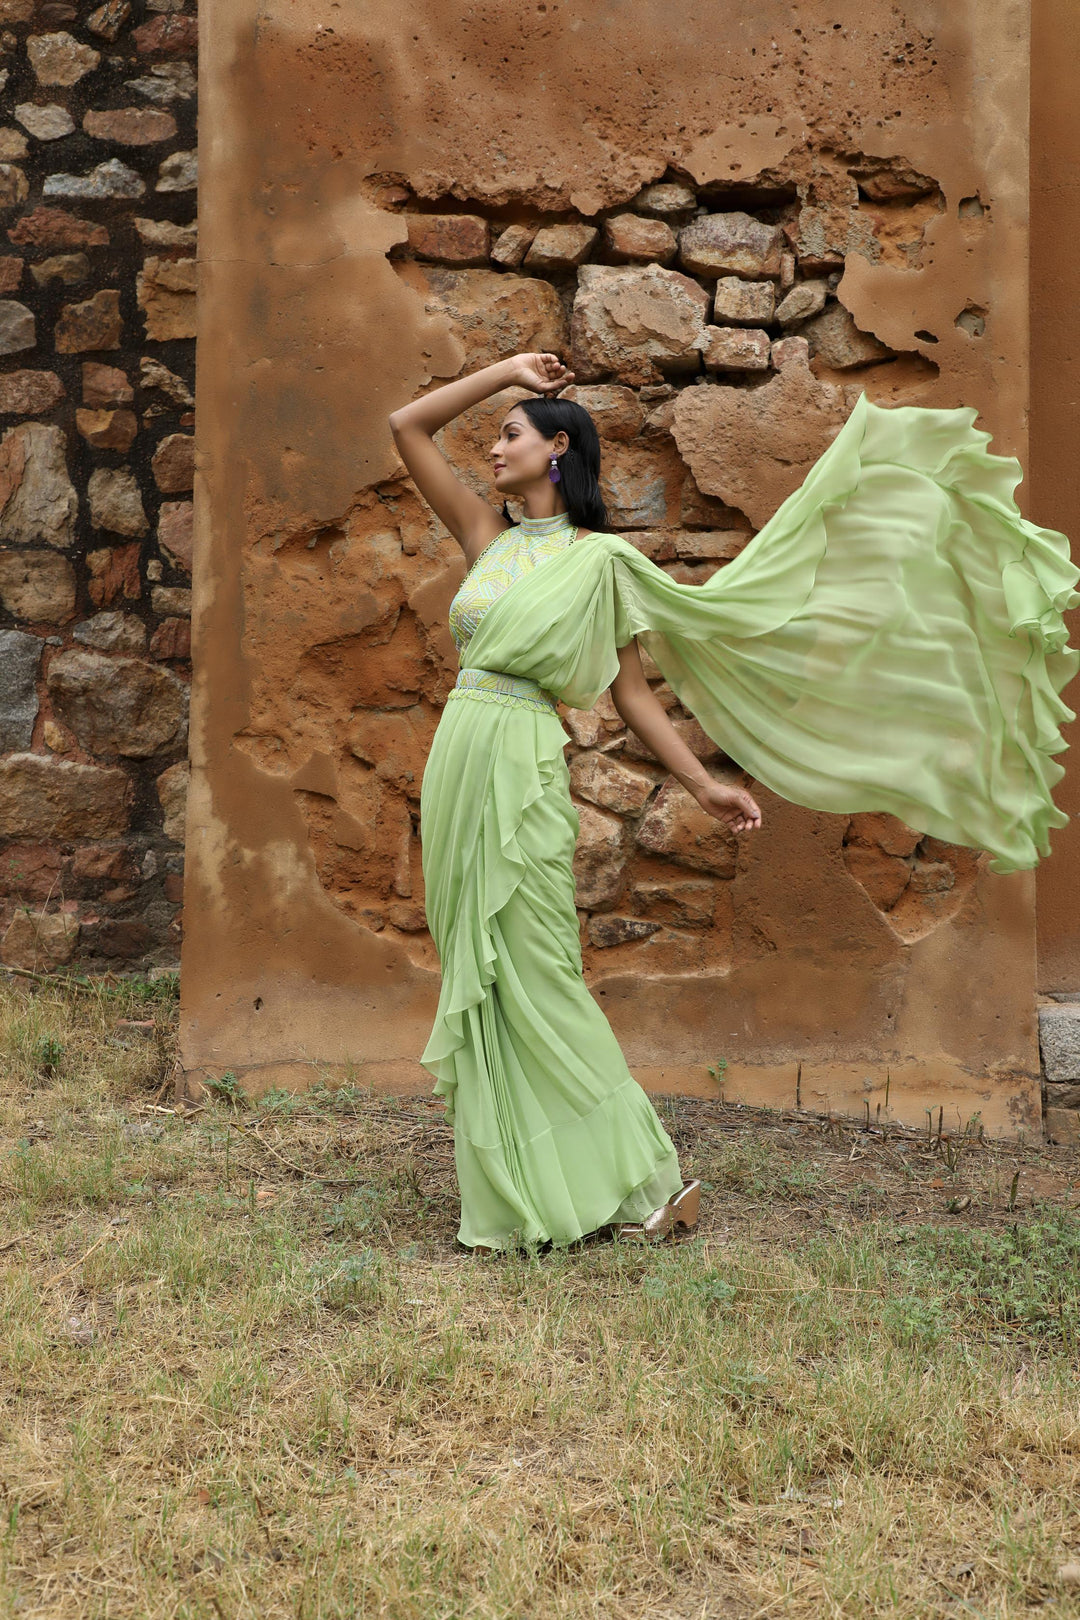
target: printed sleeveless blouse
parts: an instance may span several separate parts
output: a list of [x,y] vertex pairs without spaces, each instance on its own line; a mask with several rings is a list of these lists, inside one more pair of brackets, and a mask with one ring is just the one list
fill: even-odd
[[[488,608],[521,576],[573,542],[576,530],[563,513],[547,519],[522,519],[520,523],[506,530],[490,542],[466,574],[449,608],[449,626],[460,658],[465,651]],[[461,669],[447,700],[469,698],[552,712],[556,710],[556,697],[531,679],[483,669]]]

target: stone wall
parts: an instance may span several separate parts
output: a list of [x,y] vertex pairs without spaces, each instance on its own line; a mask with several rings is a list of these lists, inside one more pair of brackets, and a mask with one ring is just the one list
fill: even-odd
[[180,0],[110,0],[94,9],[52,0],[0,0],[0,71],[7,116],[0,133],[0,417],[0,961],[32,971],[70,962],[86,968],[176,963],[179,944],[190,644],[195,304],[195,19]]
[[[612,523],[679,579],[703,579],[736,554],[829,441],[861,387],[882,403],[976,404],[1000,451],[1024,455],[1027,379],[1027,7],[844,1],[806,18],[773,0],[725,12],[645,0],[583,20],[550,4],[508,15],[422,0],[408,12],[374,0],[360,25],[342,7],[216,0],[204,43],[203,176],[193,764],[183,988],[184,1063],[191,1079],[231,1067],[252,1087],[306,1083],[322,1069],[396,1089],[431,1085],[417,1064],[438,996],[438,966],[424,925],[417,808],[424,757],[455,667],[445,614],[464,569],[459,551],[418,501],[392,451],[386,413],[424,388],[519,347],[569,351],[603,434]],[[669,782],[604,701],[590,714],[564,714],[582,831],[578,892],[587,975],[639,1078],[650,1089],[710,1090],[709,1066],[726,1059],[729,1097],[923,1117],[929,1105],[1001,1132],[1038,1128],[1032,878],[988,875],[983,861],[878,817],[816,816],[764,793],[765,829],[738,849]],[[487,489],[485,450],[504,400],[490,401],[444,433],[445,450],[466,477]],[[659,685],[673,718],[718,773],[729,769]]]

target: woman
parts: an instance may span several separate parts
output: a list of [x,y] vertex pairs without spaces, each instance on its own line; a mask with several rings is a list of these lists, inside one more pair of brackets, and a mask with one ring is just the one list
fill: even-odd
[[[807,478],[736,560],[701,586],[680,585],[605,526],[596,429],[582,408],[549,397],[574,379],[554,354],[522,354],[429,393],[390,416],[395,443],[421,494],[460,544],[469,569],[450,610],[462,668],[440,721],[422,784],[421,821],[427,916],[444,975],[435,1024],[422,1057],[454,1121],[463,1245],[486,1252],[524,1242],[570,1243],[602,1227],[644,1241],[697,1225],[699,1184],[683,1184],[674,1149],[583,981],[571,864],[577,829],[555,700],[588,709],[607,688],[622,718],[708,812],[739,833],[759,828],[762,812],[748,791],[714,782],[678,736],[642,674],[639,641],[708,734],[752,775],[795,803],[830,811],[888,810],[922,832],[993,851],[998,872],[1031,865],[1049,849],[1047,830],[1067,820],[1049,798],[1067,709],[1058,694],[1078,662],[1066,645],[1061,612],[1079,599],[1064,537],[1024,522],[1012,498],[1018,463],[989,454],[971,410],[877,409],[864,398]],[[433,441],[439,429],[481,400],[514,385],[538,395],[508,409],[491,452],[495,490],[522,502],[518,524],[458,481]]]

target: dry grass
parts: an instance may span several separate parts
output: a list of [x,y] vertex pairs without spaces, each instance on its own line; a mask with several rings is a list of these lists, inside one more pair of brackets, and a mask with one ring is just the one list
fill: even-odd
[[483,1261],[458,1251],[451,1134],[428,1099],[397,1104],[348,1091],[246,1105],[224,1095],[191,1119],[164,1112],[174,1010],[170,985],[72,991],[0,987],[5,1079],[0,1100],[3,1422],[0,1444],[0,1613],[7,1616],[334,1620],[528,1620],[642,1617],[1080,1615],[1080,1594],[1058,1572],[1080,1556],[1080,1227],[1075,1160],[1063,1150],[1022,1150],[738,1112],[716,1104],[660,1103],[686,1164],[708,1183],[706,1220],[694,1241],[648,1253],[609,1243]]

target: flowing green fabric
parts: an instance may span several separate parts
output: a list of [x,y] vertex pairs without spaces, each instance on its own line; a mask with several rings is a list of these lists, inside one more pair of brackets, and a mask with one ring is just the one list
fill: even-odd
[[638,636],[683,704],[728,756],[782,797],[811,808],[842,813],[887,810],[924,834],[989,851],[998,873],[1029,867],[1049,852],[1049,829],[1066,823],[1049,790],[1062,774],[1060,725],[1074,716],[1059,695],[1078,665],[1061,614],[1080,600],[1065,537],[1023,520],[1014,501],[1019,462],[991,454],[972,410],[880,409],[864,398],[803,483],[734,561],[701,586],[680,585],[619,536],[597,533],[563,546],[495,588],[462,654],[462,687],[443,713],[423,780],[421,814],[428,916],[444,975],[436,1021],[422,1059],[454,1118],[464,1242],[502,1247],[521,1237],[568,1242],[608,1220],[641,1218],[679,1187],[674,1151],[582,979],[571,862],[577,827],[562,750],[567,739],[548,696],[588,709],[618,674],[617,649]]

